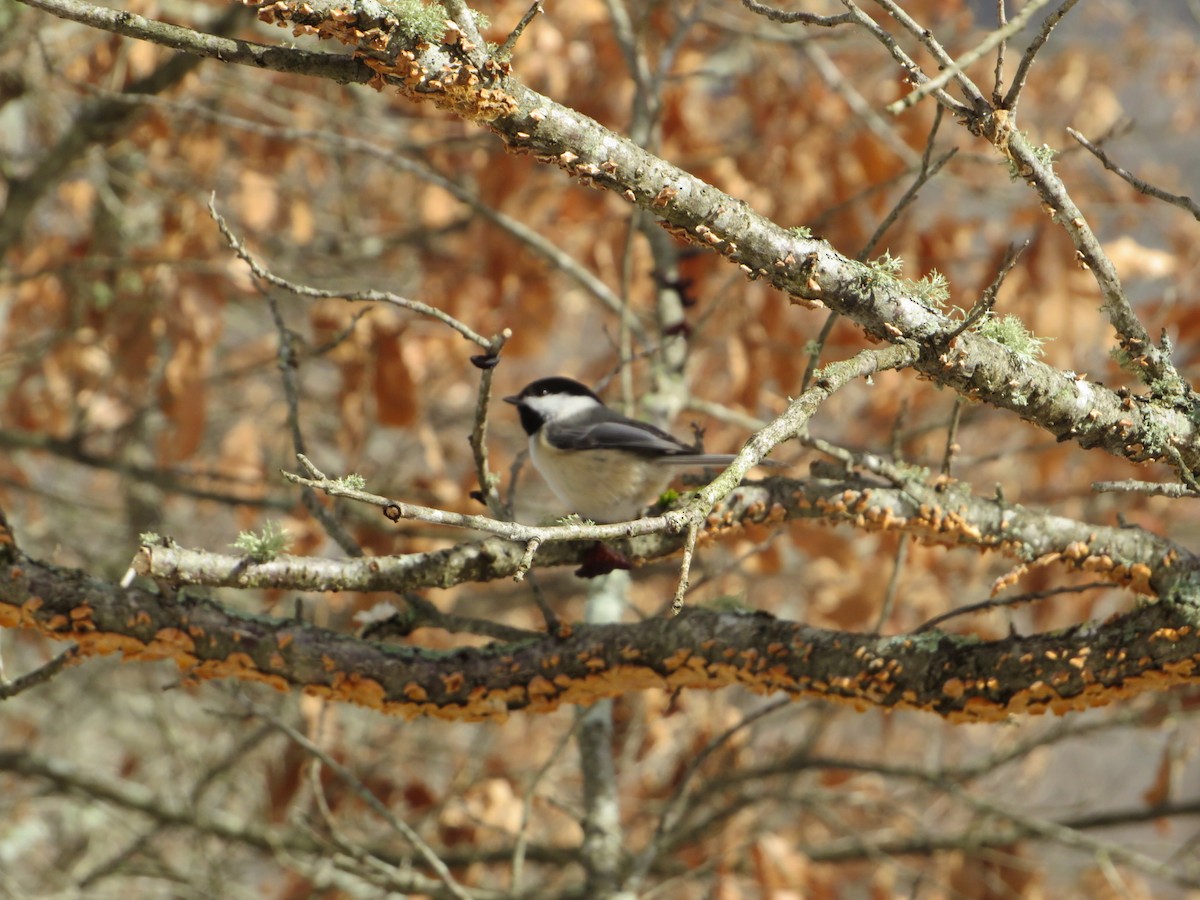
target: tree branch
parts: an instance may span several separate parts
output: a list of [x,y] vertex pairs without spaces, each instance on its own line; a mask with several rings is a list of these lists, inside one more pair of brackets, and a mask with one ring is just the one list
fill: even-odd
[[234,613],[210,601],[181,602],[136,589],[124,589],[85,574],[35,561],[8,545],[0,575],[0,626],[33,630],[55,639],[75,641],[81,656],[117,653],[132,660],[173,659],[192,679],[237,678],[350,702],[401,716],[433,715],[464,720],[502,718],[514,710],[548,711],[563,703],[584,704],[642,687],[715,689],[738,683],[760,692],[848,701],[856,705],[926,710],[956,721],[995,721],[1013,713],[1069,710],[1104,704],[1116,698],[1195,680],[1196,661],[1200,658],[1200,619],[1194,603],[1196,592],[1144,606],[1100,625],[1086,624],[1048,634],[992,641],[935,633],[909,637],[832,632],[759,614],[744,615],[688,608],[676,619],[653,619],[631,624],[573,624],[538,639],[431,654],[423,649],[379,645],[298,622]]

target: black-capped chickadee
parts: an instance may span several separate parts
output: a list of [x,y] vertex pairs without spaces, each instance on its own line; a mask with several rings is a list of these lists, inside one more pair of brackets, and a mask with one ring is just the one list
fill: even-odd
[[732,455],[703,453],[650,424],[621,415],[605,406],[599,397],[581,383],[565,377],[547,377],[530,383],[518,394],[503,399],[517,407],[522,426],[529,436],[529,450],[532,463],[558,498],[574,513],[600,524],[636,519],[644,507],[664,491],[679,466],[726,466],[736,457]]

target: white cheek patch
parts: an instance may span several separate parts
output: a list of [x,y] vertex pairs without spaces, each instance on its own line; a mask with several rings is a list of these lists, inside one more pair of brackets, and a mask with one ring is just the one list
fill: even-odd
[[560,419],[588,411],[593,409],[598,405],[596,400],[590,397],[559,394],[554,395],[527,397],[522,402],[547,420]]

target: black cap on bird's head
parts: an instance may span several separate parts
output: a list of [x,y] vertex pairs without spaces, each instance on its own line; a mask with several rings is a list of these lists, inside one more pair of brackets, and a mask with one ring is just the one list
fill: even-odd
[[589,399],[602,407],[604,402],[594,392],[578,381],[562,376],[552,376],[533,381],[515,395],[504,397],[504,401],[517,406],[522,426],[527,434],[533,435],[544,423],[547,419],[549,408],[546,404],[538,402],[539,398],[556,397]]
[[503,401],[516,405],[520,405],[522,400],[531,397],[546,396],[556,394],[590,397],[601,403],[600,398],[592,391],[580,382],[561,376],[553,376],[535,380],[522,389],[520,393],[516,395],[505,397]]

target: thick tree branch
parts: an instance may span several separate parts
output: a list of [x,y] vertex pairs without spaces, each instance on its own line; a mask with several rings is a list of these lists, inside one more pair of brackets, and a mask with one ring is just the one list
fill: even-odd
[[192,55],[274,71],[294,73],[326,78],[342,84],[367,82],[372,74],[360,61],[350,57],[289,47],[275,47],[198,32],[191,28],[169,24],[121,10],[116,10],[76,0],[19,0],[27,5],[91,27],[147,41]]
[[124,589],[74,570],[59,568],[29,558],[8,543],[0,573],[0,626],[33,630],[55,639],[75,641],[81,656],[117,653],[134,660],[173,659],[191,679],[239,678],[363,705],[391,714],[472,720],[503,717],[515,710],[547,711],[563,703],[586,704],[642,687],[715,689],[737,683],[760,692],[929,711],[958,721],[994,721],[1016,712],[1059,712],[1107,703],[1118,697],[1194,680],[1200,653],[1196,589],[1099,624],[1086,624],[1049,634],[992,641],[942,634],[883,636],[830,631],[757,614],[747,615],[690,609],[678,617],[625,624],[563,626],[557,633],[521,642],[433,653],[422,649],[379,645],[297,622],[233,613],[210,601],[184,602],[136,589]]

